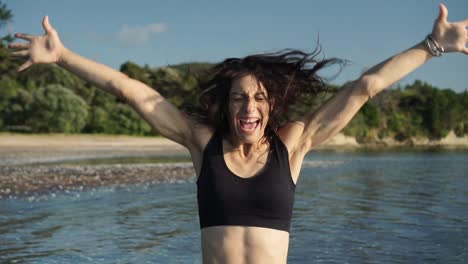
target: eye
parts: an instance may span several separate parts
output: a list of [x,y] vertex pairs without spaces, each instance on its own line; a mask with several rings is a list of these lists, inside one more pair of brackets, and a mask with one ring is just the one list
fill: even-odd
[[240,95],[236,95],[232,96],[230,100],[232,101],[230,102],[236,103],[240,103],[244,101],[244,97]]
[[266,97],[262,94],[257,95],[255,96],[255,100],[260,102],[261,101],[265,101],[266,99]]

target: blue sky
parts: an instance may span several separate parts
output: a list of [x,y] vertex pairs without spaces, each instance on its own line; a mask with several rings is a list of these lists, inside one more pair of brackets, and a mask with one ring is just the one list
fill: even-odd
[[[97,1],[93,0],[67,1],[45,0],[3,0],[13,12],[13,22],[1,31],[2,36],[6,31],[42,34],[41,20],[44,15],[49,15],[51,23],[58,31],[65,46],[82,55],[117,69],[126,61],[132,61],[140,65],[156,67],[185,62],[216,62],[228,57],[240,57],[255,53],[278,51],[284,48],[297,48],[310,51],[315,47],[318,37],[323,49],[323,56],[347,59],[351,62],[332,83],[339,84],[356,78],[365,70],[385,59],[419,42],[431,31],[433,22],[438,13],[438,1],[396,0],[392,1],[372,0],[275,1],[252,1],[244,0],[232,1],[128,0]],[[442,57],[434,59],[401,81],[403,85],[420,79],[442,88],[451,88],[457,91],[468,89],[468,57],[460,54],[447,54]],[[443,2],[448,6],[450,21],[468,18],[468,0],[451,0]],[[325,77],[332,76],[336,69],[331,69],[322,73]]]

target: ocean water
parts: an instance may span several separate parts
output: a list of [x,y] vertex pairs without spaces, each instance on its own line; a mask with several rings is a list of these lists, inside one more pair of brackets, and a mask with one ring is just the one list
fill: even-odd
[[[468,152],[317,152],[308,156],[304,163],[296,191],[295,209],[292,224],[288,263],[468,263]],[[130,186],[122,188],[101,188],[75,192],[50,193],[39,196],[10,199],[0,199],[0,263],[201,263],[199,224],[198,220],[195,182],[191,181],[180,183]]]

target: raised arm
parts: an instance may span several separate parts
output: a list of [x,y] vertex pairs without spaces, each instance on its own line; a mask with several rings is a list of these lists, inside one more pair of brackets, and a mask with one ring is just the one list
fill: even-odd
[[191,141],[192,133],[192,121],[164,98],[155,90],[141,82],[129,78],[124,74],[107,66],[93,61],[74,53],[66,48],[60,40],[57,31],[50,25],[47,15],[42,22],[45,32],[43,36],[35,36],[19,33],[14,36],[28,41],[28,43],[12,43],[8,47],[19,50],[11,53],[15,56],[26,57],[27,61],[19,67],[19,71],[22,71],[34,64],[43,63],[55,63],[101,88],[125,100],[156,130],[164,136],[185,146]]
[[[341,129],[345,127],[352,118],[365,103],[370,98],[404,77],[428,61],[433,55],[427,47],[425,43],[421,42],[410,48],[374,66],[356,80],[349,83],[338,92],[316,111],[304,117],[297,122],[290,123],[287,128],[288,132],[285,141],[295,150],[304,154],[323,142],[337,134]],[[468,54],[468,49],[466,45],[468,41],[468,35],[466,27],[468,26],[468,19],[460,22],[450,23],[447,21],[448,11],[444,5],[440,3],[440,13],[434,24],[433,30],[431,36],[444,50],[444,52],[460,52]]]

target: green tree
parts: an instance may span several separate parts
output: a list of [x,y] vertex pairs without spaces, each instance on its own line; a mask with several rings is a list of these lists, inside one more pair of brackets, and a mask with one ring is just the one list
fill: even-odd
[[[16,68],[20,65],[18,60],[9,56],[10,52],[6,47],[7,44],[13,40],[12,36],[8,34],[8,35],[0,37],[0,130],[8,130],[13,128],[18,129],[20,124],[24,117],[25,110],[27,109],[30,97],[27,91],[24,91],[20,85],[16,81]],[[0,29],[4,27],[9,22],[11,22],[13,17],[12,13],[2,1],[0,1]]]
[[144,69],[138,65],[132,62],[128,61],[121,65],[120,70],[121,72],[126,74],[128,77],[139,80],[144,83],[151,86],[151,82],[147,70]]
[[118,98],[100,89],[94,88],[92,86],[93,96],[89,103],[89,113],[86,125],[83,129],[83,132],[88,133],[122,134],[149,135],[153,134],[148,124],[128,105],[124,103]]
[[[20,64],[20,60],[9,55],[10,51],[6,48],[7,44],[13,41],[13,37],[9,34],[5,36],[0,36],[0,76],[3,76],[7,75],[13,79],[15,79],[16,69]],[[5,4],[0,1],[0,29],[4,27],[7,23],[12,21],[13,16],[11,10],[9,10]]]
[[366,124],[365,118],[362,112],[358,112],[353,118],[343,131],[346,135],[351,136],[356,138],[358,142],[362,142],[366,141],[369,134],[369,129],[367,125]]
[[17,80],[26,88],[31,90],[37,87],[42,87],[47,85],[54,84],[60,85],[69,89],[73,91],[77,95],[83,98],[88,104],[94,92],[91,88],[90,90],[91,85],[75,75],[74,75],[60,67],[53,64],[43,64],[41,65],[36,65],[32,67],[18,75]]
[[33,90],[33,101],[31,105],[29,118],[26,120],[26,124],[35,132],[60,133],[75,133],[80,132],[86,123],[88,112],[88,108],[84,100],[75,94],[69,89],[57,84],[53,84]]
[[2,1],[0,1],[0,28],[5,26],[6,24],[7,23],[11,21],[13,16],[12,15],[11,10],[8,9],[6,5],[7,4],[2,3]]
[[[121,99],[111,95],[55,65],[37,65],[20,74],[16,72],[23,59],[11,56],[6,46],[12,36],[0,37],[0,130],[42,132],[132,134],[147,135],[154,134],[149,126]],[[399,140],[405,140],[414,136],[442,137],[453,129],[460,136],[468,133],[468,91],[458,94],[449,89],[441,90],[417,79],[413,84],[385,91],[365,104],[344,130],[346,134],[355,136],[361,141],[371,140],[377,136],[392,136]],[[197,103],[198,97],[197,85],[204,72],[213,65],[206,63],[187,63],[151,69],[147,64],[143,67],[131,62],[125,62],[120,69],[123,73],[142,82],[155,89],[176,106],[184,111],[190,112],[191,107]],[[293,106],[289,118],[293,118],[316,109],[326,100],[339,90],[337,86],[329,85],[328,91],[318,95],[306,95],[298,99],[300,103]],[[0,29],[13,18],[11,11],[0,0]]]
[[379,125],[380,121],[380,114],[378,109],[372,102],[368,102],[362,107],[361,111],[364,117],[365,123],[369,128],[377,128]]
[[30,129],[24,126],[24,122],[27,118],[32,101],[33,101],[32,96],[28,91],[23,89],[17,81],[7,76],[2,76],[0,79],[0,129],[5,131],[9,130],[18,131],[29,131]]
[[[11,10],[9,10],[5,4],[0,1],[0,28],[4,27],[7,23],[12,21],[13,16]],[[3,36],[0,40],[0,42],[4,42],[9,43],[13,41],[13,37],[9,34],[5,36]]]
[[145,135],[150,133],[151,129],[148,124],[144,122],[137,114],[134,110],[127,105],[123,104],[116,104],[113,108],[109,115],[107,126],[112,133],[119,134],[128,134]]
[[438,90],[434,89],[430,101],[431,105],[430,110],[430,125],[431,137],[437,138],[441,138],[446,136],[450,130],[455,130],[457,121],[461,108],[454,92],[448,89],[444,90]]
[[463,91],[465,92],[460,93],[459,98],[461,113],[460,118],[461,118],[456,127],[455,132],[458,136],[462,136],[468,134],[468,90]]

